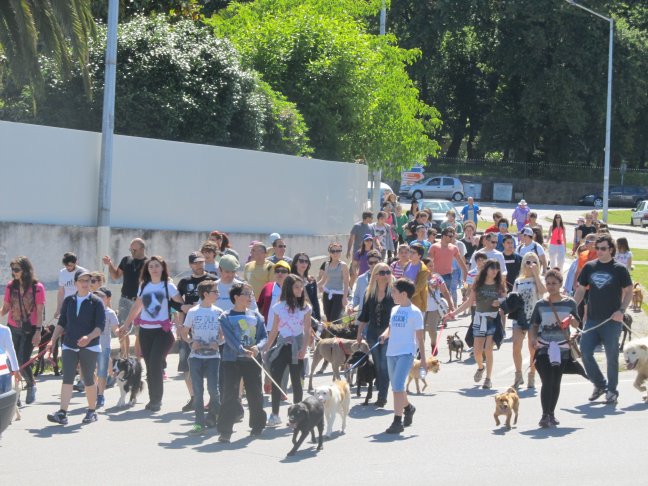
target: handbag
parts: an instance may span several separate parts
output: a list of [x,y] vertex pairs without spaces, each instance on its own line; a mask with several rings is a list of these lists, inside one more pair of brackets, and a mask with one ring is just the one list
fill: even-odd
[[[575,336],[570,336],[569,329],[562,329],[563,333],[568,344],[570,350],[571,358],[575,361],[582,358],[582,354]],[[557,320],[557,324],[561,322],[561,320],[557,313],[556,309],[550,301],[547,301],[549,304]]]

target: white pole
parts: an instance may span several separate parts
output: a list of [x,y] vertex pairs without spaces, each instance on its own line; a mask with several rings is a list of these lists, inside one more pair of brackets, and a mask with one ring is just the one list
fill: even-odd
[[603,220],[606,224],[608,220],[609,194],[609,182],[611,158],[611,130],[612,108],[612,91],[613,69],[613,51],[614,29],[614,20],[610,17],[609,48],[608,71],[607,96],[606,127],[605,158],[604,173],[603,206]]
[[119,6],[119,0],[109,0],[108,15],[107,43],[105,57],[105,74],[102,122],[102,136],[100,170],[97,227],[98,263],[97,268],[101,268],[101,258],[109,252],[110,236],[110,223],[111,201],[113,144],[115,95],[117,44],[117,33]]
[[[380,203],[380,197],[381,171],[377,170],[372,173],[372,199],[371,204],[375,220],[377,217],[377,212],[381,210]],[[380,15],[380,36],[385,35],[386,31],[386,8],[385,1],[383,0]]]

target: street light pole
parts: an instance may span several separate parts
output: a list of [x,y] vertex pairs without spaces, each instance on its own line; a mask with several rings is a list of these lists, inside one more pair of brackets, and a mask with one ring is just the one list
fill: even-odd
[[612,89],[613,67],[613,52],[614,30],[614,18],[607,17],[577,3],[573,0],[565,0],[566,2],[608,22],[610,26],[609,31],[609,46],[608,69],[607,94],[606,121],[605,155],[604,172],[603,201],[603,221],[607,223],[608,218],[609,196],[610,161],[611,157],[611,130],[612,108]]
[[[381,170],[374,170],[372,176],[372,196],[371,200],[372,210],[375,214],[374,217],[376,217],[378,211],[380,211],[380,195],[381,191],[380,187],[381,181]],[[383,36],[386,34],[386,7],[385,0],[383,0],[380,15],[380,35]]]

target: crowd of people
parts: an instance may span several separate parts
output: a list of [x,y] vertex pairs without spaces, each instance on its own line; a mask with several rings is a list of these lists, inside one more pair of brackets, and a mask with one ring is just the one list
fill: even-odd
[[[512,387],[524,385],[522,350],[526,338],[531,361],[526,385],[534,389],[536,370],[541,379],[542,428],[558,424],[555,413],[563,373],[576,369],[570,350],[570,327],[581,328],[584,371],[594,385],[590,401],[605,395],[608,404],[618,401],[618,344],[623,315],[631,300],[632,288],[629,271],[633,259],[626,238],[613,239],[594,210],[579,222],[571,239],[574,261],[564,273],[568,233],[559,213],[555,215],[546,232],[523,199],[508,218],[496,211],[492,224],[479,236],[477,230],[481,210],[471,197],[458,214],[451,210],[439,227],[434,225],[431,212],[414,201],[407,212],[391,193],[375,216],[367,210],[351,230],[343,259],[343,242],[331,242],[316,276],[311,274],[311,258],[301,251],[290,258],[286,243],[279,233],[271,234],[267,242],[253,241],[244,257],[230,247],[228,234],[214,230],[202,245],[188,256],[189,275],[175,282],[163,256],[147,256],[145,240],[136,237],[129,246],[130,253],[116,264],[109,255],[102,260],[111,279],[122,279],[121,293],[115,307],[103,273],[82,268],[72,252],[62,258],[53,335],[43,344],[45,290],[27,256],[11,260],[12,279],[6,287],[1,316],[8,315],[7,326],[0,325],[0,394],[11,388],[11,376],[25,382],[27,405],[36,400],[36,382],[30,366],[34,350],[55,350],[61,337],[63,377],[59,410],[47,416],[49,422],[68,424],[68,407],[74,389],[85,390],[88,407],[82,423],[96,422],[98,408],[105,406],[104,391],[110,384],[111,336],[119,337],[121,358],[129,355],[133,338],[135,358],[144,360],[149,401],[144,408],[154,413],[162,408],[169,350],[178,341],[178,373],[183,373],[188,395],[183,412],[195,411],[194,434],[217,426],[220,441],[229,442],[235,423],[245,416],[241,398],[245,393],[251,436],[282,423],[280,410],[289,377],[295,404],[302,400],[305,359],[317,340],[318,323],[348,321],[345,316],[356,316],[358,342],[367,341],[376,368],[378,396],[373,406],[385,408],[392,387],[394,418],[386,433],[399,433],[412,424],[415,408],[406,395],[404,384],[415,357],[426,371],[426,356],[438,353],[437,332],[445,322],[470,311],[471,321],[466,338],[477,364],[473,380],[487,390],[493,386],[494,352],[506,334],[506,320],[511,318],[514,371]],[[607,359],[607,377],[600,371],[593,352],[602,343]],[[272,395],[269,418],[263,408],[263,393]],[[205,406],[205,380],[210,401]]]

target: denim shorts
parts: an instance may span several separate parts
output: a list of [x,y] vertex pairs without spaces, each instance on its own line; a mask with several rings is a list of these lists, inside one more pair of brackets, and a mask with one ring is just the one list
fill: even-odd
[[178,353],[179,359],[177,372],[190,372],[189,365],[189,356],[191,353],[191,345],[184,340],[180,340],[178,343]]
[[480,328],[481,327],[478,321],[474,320],[472,325],[473,333],[473,337],[483,337],[492,336],[495,334],[498,323],[499,317],[495,318],[489,319],[487,323],[486,331],[484,332],[481,331]]
[[387,356],[387,364],[389,377],[393,392],[405,392],[405,383],[414,360],[414,355],[408,354],[403,355],[391,356]]
[[111,352],[109,347],[103,347],[102,345],[102,350],[98,357],[97,366],[97,377],[100,378],[106,379],[108,375],[108,368],[110,357]]

